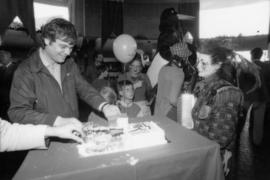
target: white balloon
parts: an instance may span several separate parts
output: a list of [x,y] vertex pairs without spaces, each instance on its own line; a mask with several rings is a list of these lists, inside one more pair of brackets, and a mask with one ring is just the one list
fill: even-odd
[[131,61],[134,57],[136,55],[137,45],[137,44],[134,38],[131,36],[127,34],[121,34],[114,40],[113,45],[113,52],[115,56],[119,61],[123,63],[127,63]]

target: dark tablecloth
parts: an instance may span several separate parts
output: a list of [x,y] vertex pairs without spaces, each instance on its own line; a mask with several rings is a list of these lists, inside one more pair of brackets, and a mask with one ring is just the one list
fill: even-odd
[[155,121],[158,125],[164,129],[167,137],[171,141],[168,144],[152,147],[122,152],[84,158],[80,157],[77,150],[76,144],[72,143],[68,143],[52,142],[48,150],[36,150],[30,151],[20,168],[14,177],[15,180],[28,180],[32,179],[39,180],[45,179],[96,180],[165,180],[173,179],[178,180],[223,180],[224,178],[220,156],[219,145],[205,138],[190,130],[188,130],[171,120],[164,117],[152,117],[143,119],[133,119],[130,121],[148,120]]

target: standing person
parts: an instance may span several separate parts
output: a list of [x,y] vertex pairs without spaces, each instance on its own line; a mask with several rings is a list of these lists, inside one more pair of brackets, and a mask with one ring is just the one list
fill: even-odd
[[198,63],[197,67],[199,76],[203,78],[200,88],[196,88],[195,93],[197,100],[192,110],[192,117],[194,124],[193,129],[201,135],[220,144],[221,155],[224,165],[225,174],[228,174],[229,170],[232,167],[228,164],[228,160],[232,155],[237,133],[236,131],[240,113],[243,103],[243,93],[239,88],[232,85],[228,80],[232,80],[232,72],[233,68],[228,68],[231,67],[228,63],[233,55],[232,51],[228,49],[220,47],[213,47],[204,51],[205,54],[198,54]]
[[158,83],[157,96],[156,98],[154,114],[157,115],[161,116],[165,116],[175,121],[177,121],[177,100],[181,92],[181,90],[184,80],[185,75],[182,67],[183,61],[187,60],[187,58],[191,53],[185,43],[180,43],[178,42],[171,46],[170,49],[171,58],[168,64],[161,68],[158,78]]
[[151,83],[152,87],[155,87],[157,83],[158,79],[158,75],[161,68],[169,62],[171,58],[171,55],[169,47],[178,42],[183,40],[184,35],[186,30],[185,29],[182,25],[182,24],[180,20],[190,20],[194,19],[194,17],[189,15],[179,14],[174,8],[170,7],[163,10],[160,16],[159,32],[160,32],[157,42],[157,52],[154,57],[152,62],[147,72],[148,77],[149,76]]
[[[251,117],[250,128],[252,136],[253,143],[256,145],[260,145],[263,139],[264,127],[264,123],[266,112],[266,106],[269,101],[269,90],[267,87],[267,83],[269,83],[269,78],[267,82],[267,80],[270,71],[269,64],[265,63],[266,62],[261,62],[261,58],[263,54],[263,50],[262,49],[257,47],[257,48],[252,49],[250,53],[251,55],[251,61],[260,67],[260,69],[261,87],[259,87],[254,91],[252,93],[246,94],[245,99],[246,100],[248,104],[252,104],[252,112]],[[249,81],[253,82],[254,78]]]
[[[96,50],[93,54],[93,59],[94,60],[90,59],[91,60],[87,66],[85,76],[86,74],[86,78],[88,82],[93,83],[99,76],[101,72],[100,70],[105,66],[103,54],[101,52],[97,51]],[[106,68],[108,69],[107,66]]]
[[76,64],[69,56],[75,44],[77,36],[76,35],[75,26],[66,20],[59,18],[57,18],[52,20],[43,26],[41,35],[43,42],[42,46],[26,60],[20,64],[14,75],[10,94],[11,104],[8,113],[11,121],[21,123],[44,124],[57,126],[68,123],[80,123],[77,118],[79,117],[78,102],[77,95],[94,108],[104,112],[106,117],[119,114],[121,114],[117,106],[109,105],[89,83],[82,77]]

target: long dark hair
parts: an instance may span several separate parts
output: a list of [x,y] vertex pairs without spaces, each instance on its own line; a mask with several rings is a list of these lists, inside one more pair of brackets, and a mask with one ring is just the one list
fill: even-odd
[[205,52],[204,53],[210,54],[212,62],[212,64],[222,63],[221,64],[221,66],[216,73],[217,74],[219,78],[223,79],[233,84],[237,83],[236,82],[236,70],[232,64],[231,63],[231,59],[234,55],[234,54],[233,50],[225,47],[219,46],[213,46],[215,47],[210,47],[210,48],[206,50],[204,48]]

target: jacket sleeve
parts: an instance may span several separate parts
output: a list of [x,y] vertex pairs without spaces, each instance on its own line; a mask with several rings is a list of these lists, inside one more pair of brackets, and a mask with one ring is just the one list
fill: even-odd
[[106,102],[105,100],[94,87],[87,82],[81,74],[75,62],[73,62],[73,70],[75,78],[76,90],[82,100],[83,100],[87,103],[94,108],[99,110],[99,105],[100,107],[101,103]]
[[16,122],[23,124],[45,124],[52,125],[54,122],[57,116],[52,114],[38,112],[38,111],[34,110],[35,102],[36,104],[37,98],[35,92],[35,88],[33,75],[31,73],[27,68],[23,68],[19,67],[15,72],[10,92],[10,107],[8,111],[8,114],[11,121]]
[[37,126],[31,125],[21,125],[16,123],[12,124],[4,120],[0,119],[0,152],[7,151],[25,150],[28,149],[44,149],[46,148],[45,137],[45,131],[47,126],[45,125],[35,125]]

